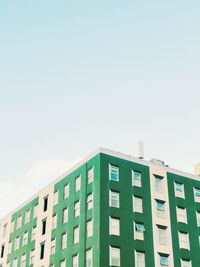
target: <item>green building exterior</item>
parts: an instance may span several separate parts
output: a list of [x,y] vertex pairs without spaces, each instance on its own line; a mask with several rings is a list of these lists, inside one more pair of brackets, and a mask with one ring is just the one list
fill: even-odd
[[147,161],[106,149],[100,148],[55,181],[43,189],[37,194],[18,208],[0,220],[0,267],[118,267],[200,267],[200,177],[173,169],[167,166],[162,162],[157,160]]

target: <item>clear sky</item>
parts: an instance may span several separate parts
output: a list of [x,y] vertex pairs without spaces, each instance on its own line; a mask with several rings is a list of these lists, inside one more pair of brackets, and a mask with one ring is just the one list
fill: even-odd
[[193,173],[193,165],[200,160],[200,6],[200,0],[170,0],[166,1],[132,0],[71,1],[39,0],[0,0],[0,216],[2,216],[65,170],[72,164],[86,154],[101,146],[137,156],[138,152],[137,145],[138,139],[144,142],[146,160],[153,157],[164,160],[170,166]]

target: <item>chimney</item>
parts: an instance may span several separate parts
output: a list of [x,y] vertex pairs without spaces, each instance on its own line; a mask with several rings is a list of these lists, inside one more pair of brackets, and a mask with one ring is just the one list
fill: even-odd
[[195,175],[200,176],[200,163],[196,164],[194,167],[195,171]]
[[144,158],[144,151],[143,142],[141,141],[139,141],[139,158],[142,159]]

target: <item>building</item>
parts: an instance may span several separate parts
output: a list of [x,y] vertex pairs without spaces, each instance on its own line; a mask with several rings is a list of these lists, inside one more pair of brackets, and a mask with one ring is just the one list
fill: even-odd
[[8,215],[0,220],[0,266],[5,267],[93,267],[107,267],[111,266],[134,267],[200,267],[200,177],[170,168],[160,161],[147,161],[105,149],[99,149],[73,168]]
[[199,163],[195,165],[195,174],[198,176],[200,176],[200,163]]

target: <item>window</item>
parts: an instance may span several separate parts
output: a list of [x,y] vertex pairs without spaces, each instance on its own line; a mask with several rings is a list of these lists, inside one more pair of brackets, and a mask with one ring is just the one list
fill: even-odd
[[143,212],[142,199],[143,198],[133,196],[133,211],[136,212],[142,213]]
[[157,217],[162,218],[166,217],[165,216],[165,202],[160,200],[156,200],[156,205]]
[[184,185],[180,183],[176,182],[174,183],[175,193],[176,198],[177,197],[184,198],[185,197],[184,192]]
[[72,267],[78,267],[78,262],[79,258],[78,255],[77,255],[73,256],[72,264],[73,263]]
[[162,226],[157,226],[158,236],[158,241],[160,245],[167,245],[167,228]]
[[88,210],[93,208],[93,194],[92,193],[88,195],[87,198],[87,208]]
[[75,180],[75,192],[79,191],[81,186],[81,176],[78,176]]
[[8,248],[8,253],[10,254],[12,249],[12,245],[11,241],[9,241]]
[[14,230],[14,221],[12,221],[11,224],[11,232],[15,231]]
[[186,208],[178,207],[176,208],[177,214],[177,220],[178,222],[187,223],[187,221]]
[[109,206],[112,207],[119,208],[119,193],[117,192],[111,191],[110,189],[109,194]]
[[67,233],[63,233],[62,235],[61,246],[62,249],[66,249],[67,247]]
[[45,243],[41,243],[43,244],[40,244],[40,259],[43,259],[44,257]]
[[109,165],[109,180],[114,181],[119,181],[119,168],[115,166],[111,165]]
[[94,168],[93,167],[89,169],[87,173],[88,184],[92,183],[94,179]]
[[20,228],[22,223],[22,216],[19,216],[17,220],[17,228]]
[[33,218],[35,218],[37,213],[37,206],[34,206],[33,211]]
[[51,255],[54,254],[55,254],[55,239],[51,240]]
[[181,259],[181,267],[191,267],[191,261],[187,260],[185,260]]
[[13,267],[17,267],[17,264],[18,260],[19,259],[15,258],[13,263]]
[[79,226],[75,228],[74,229],[74,244],[79,243]]
[[35,226],[32,230],[32,235],[31,239],[34,240],[35,240],[36,231],[36,227]]
[[16,237],[15,242],[15,250],[19,248],[19,237],[20,236]]
[[169,260],[167,255],[160,255],[160,267],[165,267],[169,265]]
[[145,267],[145,253],[137,251],[135,251],[135,263],[136,267]]
[[65,208],[63,211],[63,216],[62,221],[63,219],[63,224],[66,223],[67,223],[68,219],[68,208]]
[[76,217],[80,215],[80,201],[77,201],[74,206],[74,217]]
[[116,218],[109,217],[109,234],[111,235],[115,235],[119,236],[120,234],[120,220]]
[[26,255],[23,255],[21,261],[21,267],[25,267],[26,265]]
[[42,234],[43,236],[46,232],[46,219],[42,221]]
[[8,224],[7,223],[3,225],[3,237],[5,237],[7,232],[7,226]]
[[23,241],[23,245],[26,245],[28,242],[28,232],[25,232],[24,235]]
[[53,215],[52,220],[52,229],[56,228],[57,226],[57,215]]
[[44,203],[43,210],[44,212],[47,211],[48,207],[48,197],[45,197],[44,199]]
[[159,193],[163,193],[163,177],[155,175],[154,174],[155,180],[155,191]]
[[68,184],[64,186],[64,197],[65,199],[69,197],[69,184]]
[[58,203],[58,191],[54,192],[54,205],[57,205]]
[[91,237],[93,234],[93,220],[89,220],[87,223],[86,227],[87,229],[86,228],[87,233],[87,237]]
[[25,223],[28,223],[30,219],[30,210],[28,210],[27,212],[26,210],[25,219]]
[[200,212],[196,212],[197,222],[197,226],[200,227]]
[[92,267],[92,249],[88,249],[86,252],[86,267]]
[[132,171],[132,185],[134,186],[141,187],[142,185],[142,180],[141,173],[140,172]]
[[34,262],[34,250],[31,250],[30,255],[30,264],[33,264]]
[[179,232],[179,244],[180,248],[186,249],[189,250],[189,238],[188,233],[185,233]]
[[120,266],[120,249],[115,247],[110,246],[110,266]]
[[66,267],[66,260],[61,260],[60,265],[60,267]]
[[134,223],[135,227],[134,228],[135,232],[134,230],[135,234],[135,239],[142,240],[144,240],[144,233],[145,231],[144,224],[140,223]]
[[195,202],[200,202],[200,189],[194,188],[194,192]]
[[1,248],[1,258],[3,258],[4,254],[5,245],[2,245]]

